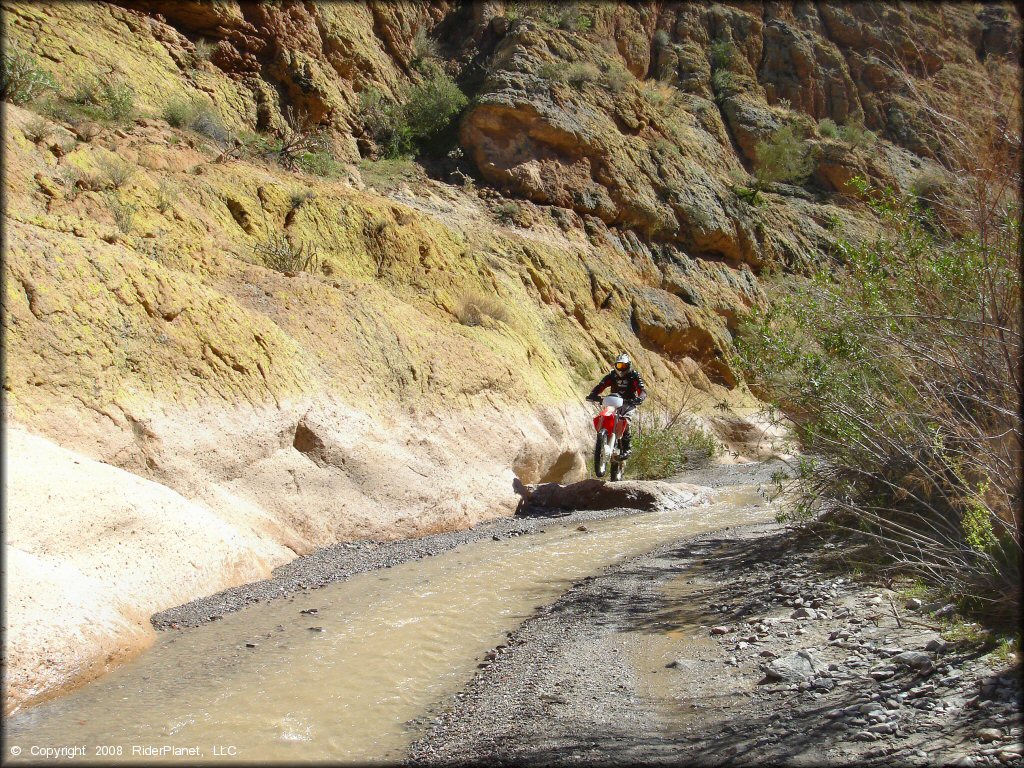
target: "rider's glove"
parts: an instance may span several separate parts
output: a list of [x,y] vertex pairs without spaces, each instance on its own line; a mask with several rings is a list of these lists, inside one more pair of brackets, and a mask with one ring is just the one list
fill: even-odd
[[600,398],[596,395],[588,395],[586,398],[587,401],[594,402],[600,402]]

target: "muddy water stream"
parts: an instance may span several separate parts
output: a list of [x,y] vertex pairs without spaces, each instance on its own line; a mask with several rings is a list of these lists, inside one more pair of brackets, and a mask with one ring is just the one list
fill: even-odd
[[42,747],[84,747],[84,759],[173,760],[311,761],[398,761],[418,730],[408,722],[427,713],[431,705],[458,691],[472,676],[483,656],[538,607],[554,601],[573,581],[672,539],[733,525],[770,520],[773,513],[751,486],[727,488],[710,503],[668,511],[625,515],[585,523],[587,531],[577,531],[578,523],[548,522],[543,533],[469,544],[437,556],[355,576],[315,591],[253,606],[196,629],[162,635],[147,652],[92,684],[7,720],[7,755],[14,745],[22,750],[20,760],[32,759],[31,747]]

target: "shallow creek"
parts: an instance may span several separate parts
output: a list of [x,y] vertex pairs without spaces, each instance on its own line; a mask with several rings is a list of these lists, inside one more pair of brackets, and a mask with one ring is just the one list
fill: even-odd
[[21,760],[40,760],[38,747],[84,747],[84,760],[194,760],[395,762],[418,733],[417,722],[437,703],[464,687],[485,655],[538,607],[553,602],[571,583],[623,559],[643,553],[667,541],[728,526],[771,520],[773,511],[750,485],[724,488],[711,502],[667,511],[623,515],[584,523],[546,522],[543,532],[496,541],[476,542],[436,556],[356,576],[312,592],[252,606],[199,628],[162,634],[146,653],[89,685],[10,718],[5,725],[8,757],[19,747]]

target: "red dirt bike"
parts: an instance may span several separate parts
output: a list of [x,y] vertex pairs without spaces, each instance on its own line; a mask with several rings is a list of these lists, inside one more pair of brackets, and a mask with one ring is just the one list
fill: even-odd
[[594,451],[594,471],[597,477],[602,477],[609,471],[609,481],[621,481],[624,473],[624,459],[622,459],[619,444],[628,424],[625,413],[629,409],[624,407],[624,399],[615,395],[608,395],[602,399],[600,412],[594,417],[593,422],[597,433]]

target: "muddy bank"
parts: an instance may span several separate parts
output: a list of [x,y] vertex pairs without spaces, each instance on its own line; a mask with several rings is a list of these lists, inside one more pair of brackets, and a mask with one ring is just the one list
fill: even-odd
[[662,547],[577,584],[557,602],[541,610],[495,650],[466,688],[423,720],[428,732],[409,751],[408,762],[417,765],[473,763],[506,764],[823,764],[988,765],[1021,764],[1021,680],[999,658],[940,635],[937,618],[881,588],[853,583],[822,568],[820,542],[801,538],[779,525],[765,524],[710,533]]

